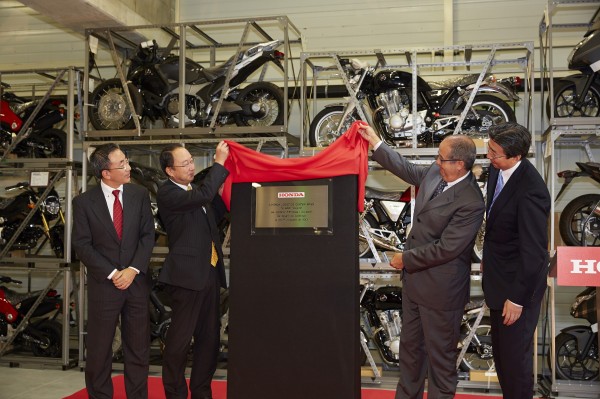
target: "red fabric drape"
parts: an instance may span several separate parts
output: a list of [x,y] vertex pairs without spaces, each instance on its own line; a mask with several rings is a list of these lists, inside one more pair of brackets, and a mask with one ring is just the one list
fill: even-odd
[[235,142],[227,141],[230,149],[230,154],[224,166],[230,173],[225,182],[222,197],[228,209],[230,208],[232,183],[245,182],[266,182],[304,180],[324,178],[354,174],[358,175],[358,210],[362,211],[364,207],[365,182],[368,174],[368,142],[357,133],[361,122],[354,122],[350,129],[331,145],[316,155],[311,157],[282,159],[255,151]]

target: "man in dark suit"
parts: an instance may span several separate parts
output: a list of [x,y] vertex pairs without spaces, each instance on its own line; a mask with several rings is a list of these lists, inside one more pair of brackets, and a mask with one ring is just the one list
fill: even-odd
[[487,193],[487,214],[482,264],[484,296],[490,310],[492,342],[495,365],[504,398],[519,399],[533,397],[533,335],[537,324],[542,299],[545,291],[548,266],[548,219],[550,208],[550,196],[546,185],[537,170],[526,158],[531,145],[531,135],[527,129],[515,123],[508,123],[491,127],[489,131],[488,158],[491,162]]
[[374,149],[372,159],[408,183],[419,187],[415,203],[412,227],[407,239],[406,250],[402,253],[396,254],[390,263],[392,267],[403,271],[402,277],[403,287],[402,295],[403,327],[401,331],[399,364],[400,378],[395,398],[422,398],[426,375],[428,379],[428,399],[453,398],[456,390],[457,382],[456,360],[462,314],[469,297],[471,257],[475,236],[483,220],[484,206],[482,194],[470,170],[474,163],[476,155],[476,146],[470,138],[460,135],[449,136],[440,144],[436,162],[430,165],[417,165],[408,161],[381,141],[372,128],[368,126],[358,130]]
[[87,269],[88,308],[85,377],[89,398],[113,398],[113,388],[111,379],[112,361],[112,343],[119,317],[121,322],[125,369],[125,386],[127,398],[148,398],[147,378],[149,367],[150,333],[148,305],[151,284],[148,269],[154,242],[154,226],[148,191],[142,187],[130,183],[129,160],[116,144],[106,144],[97,148],[90,157],[90,165],[94,175],[100,180],[100,184],[75,197],[73,201],[74,216],[72,243],[75,251]]
[[167,399],[187,399],[189,390],[184,376],[191,337],[194,337],[192,369],[189,388],[193,399],[212,399],[211,381],[216,369],[220,340],[219,287],[227,288],[219,232],[216,225],[211,203],[229,173],[223,166],[229,154],[228,144],[221,142],[216,147],[215,162],[199,187],[191,183],[194,178],[195,167],[193,158],[182,145],[176,144],[164,148],[160,156],[161,168],[169,178],[159,189],[157,195],[158,210],[167,232],[169,244],[169,251],[159,278],[172,298],[172,311],[171,324],[168,331],[163,356],[163,382]]

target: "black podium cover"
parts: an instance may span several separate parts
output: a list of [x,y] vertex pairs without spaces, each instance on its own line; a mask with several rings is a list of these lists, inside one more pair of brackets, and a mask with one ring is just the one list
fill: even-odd
[[357,180],[355,174],[327,179],[262,184],[265,186],[282,186],[285,193],[290,185],[314,185],[327,188],[330,196],[328,203],[322,205],[327,208],[327,225],[312,229],[305,226],[287,227],[261,227],[264,222],[256,220],[257,206],[259,213],[266,207],[278,206],[277,200],[269,203],[256,201],[256,189],[249,183],[237,183],[233,185],[231,208],[232,231],[231,235],[228,394],[228,399],[356,399],[360,398],[359,331],[359,299]]

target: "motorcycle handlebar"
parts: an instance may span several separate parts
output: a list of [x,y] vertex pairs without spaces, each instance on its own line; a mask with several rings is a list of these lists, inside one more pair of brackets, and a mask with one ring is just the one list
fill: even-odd
[[12,186],[9,186],[5,187],[5,191],[11,191],[17,189],[23,189],[29,187],[29,183],[27,182],[20,182]]
[[0,281],[6,283],[22,284],[22,281],[12,279],[11,277],[7,276],[0,276]]

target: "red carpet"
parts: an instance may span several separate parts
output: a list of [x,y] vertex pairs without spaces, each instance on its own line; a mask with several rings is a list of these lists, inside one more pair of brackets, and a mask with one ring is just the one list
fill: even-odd
[[[363,388],[361,394],[361,399],[393,399],[395,392],[391,390],[371,389],[367,389]],[[149,377],[149,399],[165,399],[161,377]],[[212,381],[213,399],[227,399],[227,381]],[[113,399],[126,399],[124,388],[124,377],[121,375],[113,377],[113,382],[115,394]],[[478,395],[458,394],[454,397],[457,399],[483,399],[500,398],[500,396],[488,396]],[[88,399],[86,388],[79,391],[62,399]]]

